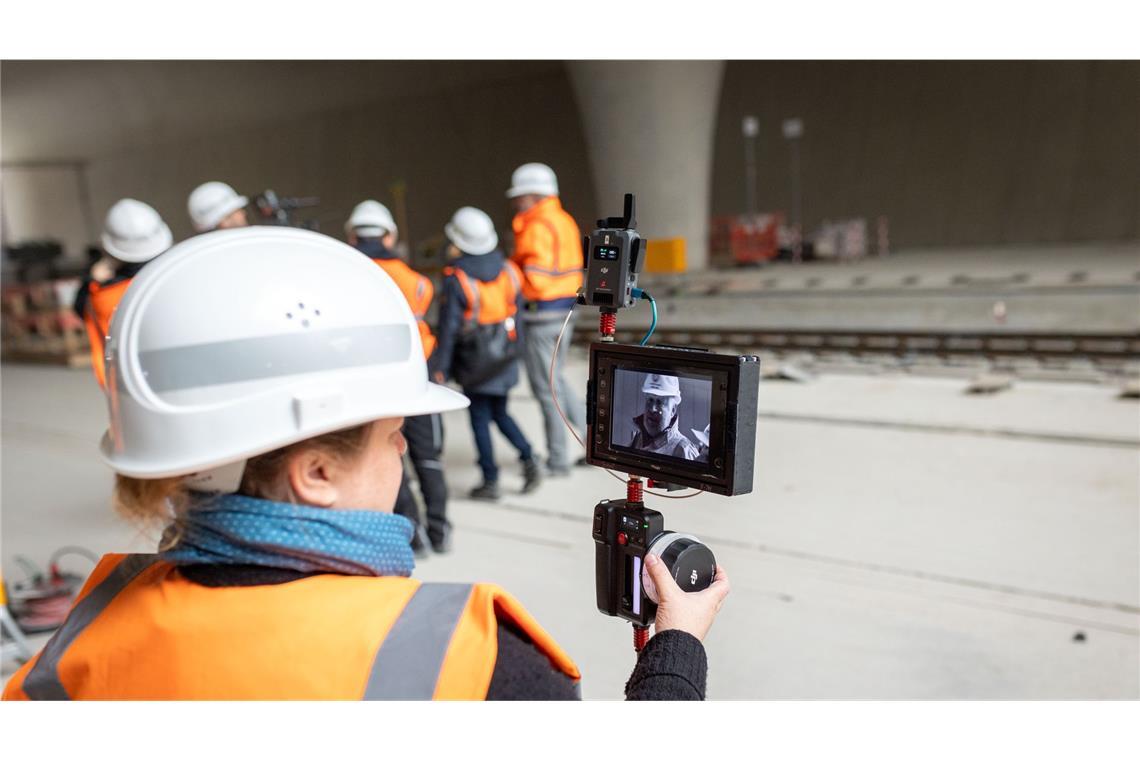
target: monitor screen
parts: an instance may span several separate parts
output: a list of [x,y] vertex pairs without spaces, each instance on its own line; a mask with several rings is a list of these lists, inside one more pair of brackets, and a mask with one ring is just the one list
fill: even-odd
[[614,372],[613,405],[610,445],[647,455],[697,463],[708,461],[713,381],[709,376],[642,372],[618,367]]

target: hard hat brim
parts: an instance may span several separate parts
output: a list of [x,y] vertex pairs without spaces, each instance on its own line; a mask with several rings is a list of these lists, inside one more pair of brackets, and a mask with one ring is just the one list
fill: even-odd
[[445,226],[444,231],[447,239],[463,252],[472,255],[483,255],[493,252],[498,246],[498,238],[497,233],[492,233],[491,237],[481,245],[472,245],[463,240],[456,227],[452,223],[448,222]]
[[171,247],[173,240],[172,233],[168,225],[163,223],[158,233],[153,240],[148,240],[146,244],[130,248],[117,245],[112,237],[105,232],[101,237],[101,241],[104,251],[118,260],[129,263],[140,263],[149,261]]
[[228,202],[218,207],[211,216],[205,219],[200,223],[195,221],[194,226],[198,232],[205,232],[215,230],[220,223],[228,216],[234,212],[245,207],[249,204],[249,200],[247,196],[237,196]]
[[559,195],[556,188],[552,189],[549,185],[520,185],[511,187],[505,194],[508,199],[512,199],[524,195],[532,194],[546,196]]

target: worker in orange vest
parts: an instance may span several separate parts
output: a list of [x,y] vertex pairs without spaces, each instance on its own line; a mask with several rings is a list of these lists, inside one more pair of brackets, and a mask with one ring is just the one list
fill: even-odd
[[523,467],[524,484],[521,493],[533,492],[541,482],[541,470],[526,436],[507,410],[509,390],[519,383],[518,363],[525,343],[518,318],[523,304],[522,275],[500,250],[493,222],[485,212],[470,206],[457,210],[445,228],[451,265],[444,270],[439,326],[440,347],[433,367],[440,379],[456,379],[471,400],[469,411],[483,482],[469,493],[470,498],[493,501],[500,498],[499,469],[495,460],[490,428],[492,420],[517,451]]
[[156,210],[146,204],[130,198],[118,201],[108,212],[101,240],[105,256],[95,263],[77,292],[73,307],[78,316],[84,321],[90,345],[93,371],[100,386],[105,387],[104,353],[105,337],[109,332],[112,315],[131,281],[146,263],[170,247],[172,240],[172,233]]
[[[441,415],[437,414],[410,416],[405,420],[403,433],[408,443],[408,454],[416,473],[426,510],[426,532],[407,476],[402,483],[396,505],[396,513],[407,517],[417,524],[412,546],[418,557],[426,557],[429,544],[438,554],[450,551],[452,540],[452,527],[447,518],[448,487],[443,474],[441,460],[444,434]],[[425,359],[429,360],[435,348],[436,340],[427,322],[427,315],[434,292],[434,286],[429,278],[413,270],[395,251],[398,229],[390,212],[384,205],[374,200],[365,200],[354,208],[345,226],[348,242],[371,259],[392,278],[405,297],[416,320]]]
[[[575,221],[561,206],[556,175],[550,167],[540,163],[527,163],[515,170],[507,194],[515,215],[512,222],[515,241],[512,259],[524,273],[523,291],[527,301],[521,316],[527,331],[525,362],[530,385],[542,411],[548,453],[547,472],[554,476],[567,476],[571,462],[584,465],[584,458],[576,457],[568,450],[566,430],[553,400],[550,372],[557,339],[583,281],[583,258],[579,228]],[[554,368],[554,388],[564,411],[583,439],[585,434],[585,410],[579,396],[566,380],[563,373],[573,327],[571,319],[560,347]]]
[[[100,446],[103,459],[116,473],[114,501],[119,511],[163,528],[158,554],[106,555],[89,577],[63,627],[5,684],[4,699],[548,699],[576,697],[580,673],[569,656],[510,593],[490,583],[423,583],[413,578],[412,523],[392,511],[402,474],[402,416],[458,410],[468,403],[461,394],[429,382],[426,363],[414,338],[417,328],[394,281],[349,246],[318,233],[288,228],[252,228],[190,238],[160,258],[126,295],[110,336],[107,371],[123,380],[108,387],[110,424]],[[703,638],[729,588],[723,574],[705,591],[686,595],[660,562],[648,567],[660,598],[655,635],[646,644],[627,687],[627,697],[700,698],[706,681]]]

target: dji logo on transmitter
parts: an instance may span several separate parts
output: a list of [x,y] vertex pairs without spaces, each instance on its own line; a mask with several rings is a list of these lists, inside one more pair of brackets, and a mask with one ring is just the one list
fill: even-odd
[[695,585],[697,581],[698,577],[697,570],[694,569],[691,573],[690,578],[690,585]]

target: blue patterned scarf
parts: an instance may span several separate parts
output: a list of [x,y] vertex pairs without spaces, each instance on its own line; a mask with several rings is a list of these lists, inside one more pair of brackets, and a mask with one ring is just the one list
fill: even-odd
[[182,532],[175,547],[161,554],[162,558],[177,564],[249,564],[302,571],[372,576],[409,576],[414,568],[414,557],[410,544],[414,529],[412,522],[405,517],[376,511],[320,508],[266,500],[237,494],[207,496],[190,508],[179,522]]

